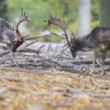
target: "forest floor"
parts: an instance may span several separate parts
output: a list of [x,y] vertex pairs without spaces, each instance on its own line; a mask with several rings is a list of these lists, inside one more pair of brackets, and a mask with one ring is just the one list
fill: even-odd
[[37,69],[36,71],[35,67],[30,69],[26,69],[15,67],[1,67],[0,70],[0,110],[91,110],[106,110],[104,109],[109,110],[110,108],[110,75],[109,77],[110,72],[106,73],[109,75],[101,76],[97,75],[99,74],[94,74],[94,77],[88,75],[83,73],[74,73],[63,71],[59,71],[59,67],[48,69],[44,69],[43,67],[39,67],[38,71]]
[[[45,54],[42,58],[37,55],[29,53],[17,53],[15,54],[17,59],[22,65],[18,67],[15,66],[12,59],[11,60],[10,54],[0,57],[0,110],[100,110],[109,110],[110,108],[110,69],[106,70],[106,74],[103,76],[99,75],[101,67],[96,65],[96,70],[97,68],[99,72],[95,72],[92,76],[88,75],[91,64],[88,64],[92,62],[87,59],[85,60],[90,61],[86,64],[82,64],[81,62],[76,62],[76,64],[72,64],[72,61],[68,60],[67,60],[62,63],[62,59],[57,61],[61,61],[57,63],[55,58],[53,61],[53,57],[48,57],[44,58]],[[109,68],[109,65],[104,66]]]

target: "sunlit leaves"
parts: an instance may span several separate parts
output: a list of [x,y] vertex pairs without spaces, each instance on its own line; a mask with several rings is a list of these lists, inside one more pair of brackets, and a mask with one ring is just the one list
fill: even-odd
[[[49,110],[54,110],[52,109],[59,110],[79,110],[83,108],[84,109],[89,110],[92,108],[106,107],[109,103],[103,99],[100,98],[102,98],[104,94],[102,96],[100,95],[102,90],[101,89],[94,86],[90,81],[88,76],[84,77],[85,76],[80,76],[77,74],[72,74],[62,71],[58,71],[55,69],[53,69],[45,71],[36,71],[33,73],[29,70],[16,69],[14,70],[9,69],[7,70],[1,70],[0,77],[1,78],[0,83],[0,109],[7,110],[17,110],[28,109],[34,106],[36,107],[40,106],[42,108]],[[106,92],[105,96],[107,95],[109,96],[110,94]],[[104,87],[104,83],[99,83]],[[1,92],[2,91],[5,89],[3,88],[7,89],[3,92]]]

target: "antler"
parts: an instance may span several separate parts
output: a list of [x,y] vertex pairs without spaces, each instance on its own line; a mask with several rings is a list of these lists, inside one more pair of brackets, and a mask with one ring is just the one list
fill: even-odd
[[[67,31],[66,30],[67,24],[60,20],[60,18],[52,17],[48,18],[50,19],[44,20],[44,22],[48,22],[48,25],[53,24],[61,28],[64,32],[67,42],[68,45],[70,49],[70,50],[72,54],[72,48],[69,41]],[[72,55],[73,57],[73,54]]]
[[24,13],[22,8],[21,13],[21,14],[19,18],[18,22],[16,26],[16,31],[19,36],[20,36],[20,34],[18,28],[18,27],[20,24],[21,23],[24,21],[26,21],[30,23],[29,19],[28,21],[28,16],[25,15],[25,11]]
[[48,22],[49,25],[52,24],[59,26],[62,30],[63,29],[64,32],[66,29],[67,24],[66,24],[59,19],[59,18],[54,17],[50,17],[48,20],[44,20],[44,22]]

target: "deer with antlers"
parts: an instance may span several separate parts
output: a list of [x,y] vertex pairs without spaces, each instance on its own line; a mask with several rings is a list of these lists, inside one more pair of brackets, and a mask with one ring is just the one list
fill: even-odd
[[16,65],[18,65],[18,64],[14,55],[14,53],[19,46],[24,42],[24,38],[27,36],[22,35],[19,30],[18,28],[20,24],[24,21],[25,21],[29,22],[28,18],[25,14],[25,11],[24,13],[22,8],[21,14],[19,18],[18,22],[14,30],[9,23],[5,19],[1,18],[0,19],[0,42],[5,43],[8,47],[10,51],[12,54],[12,58],[13,58]]
[[73,33],[71,33],[71,38],[72,38],[70,42],[68,38],[69,36],[66,29],[67,25],[67,24],[62,21],[58,18],[54,17],[50,17],[47,21],[46,19],[45,22],[48,22],[49,26],[51,24],[53,24],[61,28],[64,32],[65,38],[66,36],[67,43],[69,47],[73,57],[77,56],[76,55],[77,51],[81,51],[86,52],[84,51],[89,51],[93,50],[94,52],[93,61],[92,66],[90,70],[90,74],[91,74],[95,71],[94,70],[95,63],[99,53],[101,52],[102,54],[102,69],[101,74],[104,75],[104,64],[107,51],[110,50],[110,28],[98,27],[93,30],[90,34],[80,37],[77,37],[77,39]]

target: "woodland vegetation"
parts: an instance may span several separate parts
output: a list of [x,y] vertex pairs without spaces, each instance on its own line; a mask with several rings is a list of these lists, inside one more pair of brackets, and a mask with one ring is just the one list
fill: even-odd
[[[49,18],[49,15],[54,15],[59,17],[63,21],[68,21],[68,26],[67,28],[69,32],[66,34],[70,35],[71,29],[76,33],[78,26],[78,15],[77,10],[78,4],[78,0],[0,0],[0,6],[1,4],[0,13],[0,17],[6,18],[14,27],[16,19],[20,16],[21,7],[23,8],[31,23],[31,24],[27,23],[25,24],[29,32],[31,32],[29,36],[24,39],[24,44],[19,47],[15,53],[15,56],[20,66],[16,66],[11,57],[10,49],[1,43],[0,44],[0,110],[109,110],[110,108],[110,60],[109,58],[105,60],[105,65],[104,69],[106,73],[104,76],[100,75],[101,69],[102,68],[101,64],[100,55],[96,62],[94,74],[89,75],[91,64],[92,66],[92,61],[93,51],[88,52],[84,53],[80,51],[75,59],[73,59],[72,55],[68,47],[67,48],[67,43],[64,39],[64,33],[58,33],[62,31],[58,27],[52,26],[50,31],[44,20]],[[91,0],[92,8],[91,6],[92,14],[91,30],[99,25],[99,4],[97,0]],[[40,38],[40,41],[52,41],[50,42],[38,42],[38,38]],[[53,37],[53,35],[57,35],[57,37]]]
[[[44,23],[43,20],[47,19],[49,15],[50,16],[53,13],[57,16],[61,18],[63,21],[67,21],[69,25],[68,26],[69,29],[75,31],[77,31],[78,25],[78,12],[77,14],[78,8],[78,0],[55,0],[57,1],[51,0],[18,0],[3,0],[2,2],[3,6],[6,5],[6,8],[7,10],[5,15],[10,22],[14,23],[15,18],[17,18],[20,12],[21,8],[24,8],[26,12],[27,16],[28,15],[31,22],[32,23],[27,25],[29,30],[32,32],[31,35],[35,35],[39,33],[41,30],[46,28]],[[99,11],[97,10],[99,9],[98,2],[97,0],[92,0],[91,3],[92,4],[91,11],[92,11],[91,28],[92,29],[98,26],[99,25],[98,16]],[[48,38],[42,39],[41,37],[41,41],[58,41],[62,38],[55,37],[51,37],[49,40]],[[58,32],[60,30],[57,28],[52,28]]]

